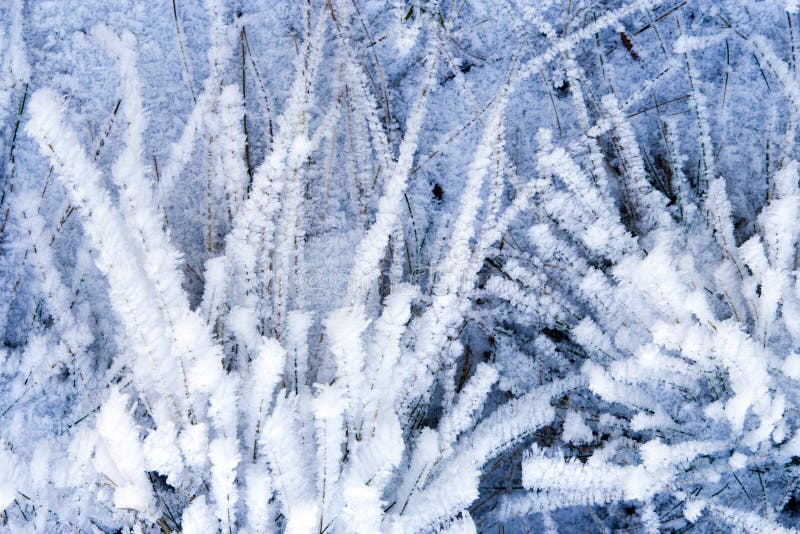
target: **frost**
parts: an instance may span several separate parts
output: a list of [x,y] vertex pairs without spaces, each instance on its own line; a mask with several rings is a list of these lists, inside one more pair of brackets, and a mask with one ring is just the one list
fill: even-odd
[[139,433],[128,406],[129,397],[113,389],[109,398],[103,405],[98,414],[97,421],[97,430],[99,439],[95,453],[95,464],[99,472],[114,483],[114,505],[119,508],[136,510],[149,516],[152,506],[152,497],[150,485],[145,474],[144,457],[140,447]]
[[567,414],[564,420],[564,427],[562,433],[562,438],[567,442],[577,444],[589,442],[592,438],[592,431],[584,422],[580,414],[570,411]]
[[205,496],[202,495],[198,497],[185,508],[182,515],[182,530],[188,534],[199,534],[211,531],[213,532],[217,527],[216,521],[211,510],[207,504]]
[[684,507],[684,516],[692,523],[696,522],[702,513],[706,505],[705,501],[698,499],[686,503]]
[[32,2],[14,0],[0,4],[0,508],[0,525],[13,532],[391,532],[741,531],[778,532],[797,530],[800,356],[800,177],[797,1],[433,2],[323,0],[269,2],[209,0],[156,7],[128,1]]

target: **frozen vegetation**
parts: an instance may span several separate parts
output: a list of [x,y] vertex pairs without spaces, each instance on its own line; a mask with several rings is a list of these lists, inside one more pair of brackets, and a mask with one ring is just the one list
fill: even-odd
[[797,0],[204,0],[1,0],[0,16],[0,532],[365,533],[470,532],[789,532],[800,527],[800,390],[800,20]]

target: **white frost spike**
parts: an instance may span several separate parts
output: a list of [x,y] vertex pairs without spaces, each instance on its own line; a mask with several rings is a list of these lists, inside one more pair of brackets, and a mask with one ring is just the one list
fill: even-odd
[[684,517],[693,524],[698,520],[702,513],[707,503],[702,499],[694,499],[685,503],[684,508]]
[[[85,231],[97,255],[96,264],[109,281],[109,294],[112,305],[124,328],[133,362],[134,376],[141,391],[169,397],[180,406],[188,392],[185,384],[179,386],[181,374],[179,362],[171,358],[170,342],[160,313],[153,312],[160,309],[157,296],[135,252],[138,248],[118,210],[112,205],[109,195],[102,185],[103,179],[97,167],[81,148],[76,133],[64,123],[65,110],[59,98],[51,90],[41,89],[32,96],[30,106],[31,119],[26,128],[39,143],[41,150],[50,155],[56,172],[82,215]],[[185,394],[174,395],[177,390]]]
[[312,314],[295,310],[289,313],[287,322],[289,350],[291,355],[287,362],[287,377],[289,375],[293,390],[297,393],[299,388],[307,384],[307,377],[309,370],[308,335],[309,329],[312,324]]
[[336,386],[331,386],[316,384],[316,395],[312,402],[315,421],[317,448],[317,486],[318,500],[323,517],[323,522],[329,515],[329,507],[330,501],[336,498],[341,462],[344,452],[344,412],[346,404],[341,389]]
[[245,498],[247,510],[247,528],[249,532],[258,533],[274,532],[274,524],[272,520],[272,506],[270,502],[273,495],[273,491],[271,478],[264,465],[252,464],[245,469]]
[[237,467],[240,459],[237,440],[233,438],[218,438],[211,442],[209,449],[209,455],[211,462],[211,486],[212,494],[216,503],[216,516],[220,521],[221,529],[224,533],[234,530],[236,519],[235,515],[238,498],[238,489],[235,483]]
[[376,488],[360,483],[351,483],[344,486],[343,490],[344,506],[340,520],[341,525],[346,525],[347,529],[357,534],[370,534],[376,532],[380,532],[381,526],[383,502]]
[[379,263],[385,252],[389,237],[396,226],[400,213],[409,173],[411,169],[424,117],[429,93],[433,90],[436,71],[436,56],[432,55],[426,59],[426,75],[420,96],[413,107],[406,124],[406,132],[400,145],[398,158],[384,187],[384,192],[378,203],[378,209],[375,220],[356,248],[351,279],[355,285],[351,289],[351,303],[361,302],[372,288],[379,275]]
[[325,330],[329,338],[330,351],[334,358],[337,370],[337,378],[341,380],[345,386],[348,400],[348,410],[352,416],[358,416],[358,394],[361,390],[364,378],[363,373],[365,357],[365,353],[361,336],[368,325],[364,318],[364,310],[362,305],[351,308],[341,308],[330,313],[324,322]]
[[116,508],[137,510],[148,516],[153,515],[153,498],[151,485],[146,475],[145,461],[140,445],[140,431],[132,416],[132,409],[128,408],[129,397],[116,389],[112,389],[109,397],[102,406],[97,416],[96,427],[100,437],[95,450],[95,465],[98,471],[104,474],[114,485],[114,504]]
[[445,415],[439,425],[440,446],[444,449],[450,448],[460,434],[470,427],[473,421],[483,407],[486,398],[492,387],[498,378],[498,371],[491,365],[482,362],[477,366],[473,375],[459,394],[455,405],[451,411]]
[[17,478],[19,474],[19,461],[15,454],[9,450],[4,445],[0,450],[0,510],[3,510],[15,501],[17,497],[17,492],[20,482]]
[[205,495],[200,495],[193,500],[184,510],[182,516],[182,531],[187,534],[206,534],[210,532],[216,532],[218,529],[218,524],[211,508],[207,505]]
[[564,426],[562,434],[562,438],[566,441],[571,443],[578,444],[589,442],[592,438],[592,431],[585,423],[580,414],[574,411],[568,411],[564,420]]
[[284,367],[285,352],[279,342],[274,339],[263,339],[257,355],[250,365],[250,377],[243,406],[248,421],[247,438],[245,443],[246,447],[252,447],[252,453],[254,457],[258,454],[262,441],[262,429],[271,405],[274,392],[281,379],[281,373]]
[[177,429],[175,423],[172,419],[169,406],[164,400],[160,399],[153,406],[152,414],[157,427],[149,431],[143,443],[143,451],[148,469],[167,476],[168,484],[178,484],[184,468],[183,459],[177,443]]

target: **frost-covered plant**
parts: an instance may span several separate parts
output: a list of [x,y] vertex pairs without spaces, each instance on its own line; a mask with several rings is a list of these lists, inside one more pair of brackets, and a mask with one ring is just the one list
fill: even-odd
[[[800,110],[793,28],[795,4],[759,6],[758,18],[738,2],[629,3],[429,2],[373,4],[341,0],[282,5],[269,29],[291,21],[291,40],[258,45],[258,16],[218,0],[205,0],[204,83],[199,87],[177,2],[167,11],[185,91],[185,121],[167,144],[161,130],[167,109],[144,98],[168,82],[142,78],[140,26],[99,21],[78,36],[112,75],[103,77],[115,105],[98,134],[82,132],[83,103],[66,97],[27,63],[24,21],[38,9],[19,1],[3,10],[0,118],[10,157],[5,163],[2,280],[5,346],[0,353],[0,504],[2,525],[14,531],[408,532],[575,528],[593,522],[602,528],[681,529],[694,523],[773,532],[793,527],[800,424],[795,412],[800,366],[800,290],[796,265],[800,192],[795,138]],[[737,166],[748,142],[727,108],[747,102],[755,87],[764,92],[764,198],[744,181],[761,175]],[[788,36],[758,36],[758,20],[789,20]],[[686,92],[670,101],[656,95],[675,86]],[[280,55],[262,64],[257,51]]]

